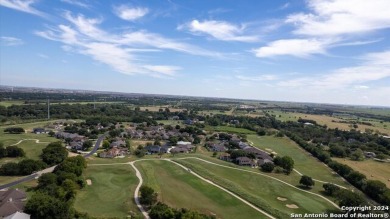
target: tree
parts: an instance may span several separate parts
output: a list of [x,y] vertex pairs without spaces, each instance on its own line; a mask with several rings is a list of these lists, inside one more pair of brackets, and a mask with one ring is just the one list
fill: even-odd
[[23,149],[16,146],[8,146],[7,148],[6,146],[7,156],[10,157],[24,157],[25,155],[25,153]]
[[213,155],[211,156],[216,157],[218,153],[217,152],[213,152]]
[[364,188],[364,190],[366,194],[374,199],[379,201],[381,196],[388,190],[386,186],[383,182],[376,180],[368,180]]
[[157,201],[157,194],[151,187],[143,185],[140,189],[140,203],[147,206],[150,206],[156,203]]
[[52,184],[56,184],[57,182],[57,175],[53,173],[46,173],[44,174],[43,174],[39,177],[38,182],[38,186],[36,187],[41,188],[45,188]]
[[59,218],[73,218],[74,211],[71,207],[71,202],[65,202],[57,198],[47,194],[41,192],[37,192],[29,198],[26,204],[24,212],[30,214],[32,218],[48,218],[52,219]]
[[56,134],[52,131],[49,131],[48,135],[51,137],[52,137]]
[[338,198],[340,208],[342,206],[351,206],[349,207],[358,206],[362,206],[366,204],[365,198],[363,196],[348,190],[344,189],[341,189],[335,193],[336,197]]
[[86,151],[90,149],[93,145],[93,142],[89,140],[88,140],[84,142],[83,141],[82,150]]
[[171,208],[165,204],[160,202],[158,203],[152,207],[149,215],[151,219],[166,219],[175,218],[175,211]]
[[272,162],[267,162],[261,165],[261,170],[265,172],[272,172],[275,166]]
[[104,140],[102,145],[104,149],[108,149],[110,146],[110,142],[108,140]]
[[336,194],[336,192],[340,190],[340,187],[339,187],[335,185],[330,183],[327,183],[323,185],[323,187],[325,191],[326,194],[332,196]]
[[360,161],[364,160],[364,154],[363,152],[359,147],[356,151],[351,154],[351,159],[356,161]]
[[46,168],[47,164],[42,161],[38,160],[27,159],[24,159],[18,163],[19,169],[19,174],[22,175],[29,175],[36,171]]
[[301,178],[299,183],[307,187],[307,188],[311,188],[309,187],[314,186],[315,183],[311,177],[305,175],[304,174]]
[[292,158],[288,156],[285,156],[281,158],[280,163],[281,161],[280,165],[284,170],[286,174],[290,174],[292,171],[294,167],[294,162]]
[[201,139],[197,136],[196,136],[193,141],[193,144],[199,144],[201,141]]
[[49,165],[54,165],[62,162],[68,156],[68,152],[65,147],[62,146],[61,142],[52,142],[54,143],[50,143],[46,148],[42,149],[42,152],[41,157],[44,162]]

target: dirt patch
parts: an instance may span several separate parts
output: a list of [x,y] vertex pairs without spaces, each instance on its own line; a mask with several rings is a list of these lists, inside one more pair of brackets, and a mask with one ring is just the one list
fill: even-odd
[[278,197],[276,198],[280,201],[286,201],[287,199],[282,197]]
[[74,157],[79,155],[79,154],[71,152],[68,152],[68,157]]
[[293,209],[298,209],[299,207],[297,205],[293,204],[286,204],[286,207]]
[[86,181],[87,185],[92,185],[92,183],[91,179],[87,179]]

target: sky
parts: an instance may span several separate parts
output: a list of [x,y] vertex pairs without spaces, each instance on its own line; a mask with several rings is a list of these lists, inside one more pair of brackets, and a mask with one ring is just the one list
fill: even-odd
[[74,89],[139,93],[180,95],[265,100],[346,104],[385,106],[390,106],[390,0],[296,0],[292,1],[280,0],[265,1],[253,0],[215,0],[211,1],[187,0],[122,0],[105,1],[93,0],[0,0],[0,85]]

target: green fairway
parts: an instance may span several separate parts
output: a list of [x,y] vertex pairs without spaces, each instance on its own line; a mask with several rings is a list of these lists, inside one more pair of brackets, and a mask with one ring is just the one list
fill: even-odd
[[299,147],[296,143],[286,137],[282,138],[271,136],[266,136],[248,135],[248,141],[253,143],[253,146],[260,148],[267,151],[272,151],[276,152],[280,156],[289,156],[295,161],[294,168],[303,174],[319,180],[335,183],[344,186],[349,186],[340,176],[331,172],[333,171],[324,164],[313,157],[307,152],[303,149]]
[[154,161],[140,161],[136,163],[137,168],[139,168],[144,180],[144,184],[152,187],[158,192],[159,200],[175,208],[185,208],[199,211],[206,214],[216,214],[217,218],[265,218],[265,216],[243,203],[234,197],[226,193],[222,190],[207,183],[192,175],[180,167],[166,161],[158,160]]
[[76,200],[74,205],[76,209],[81,212],[87,212],[90,216],[98,218],[107,218],[112,217],[125,218],[132,212],[136,214],[140,214],[133,200],[133,196],[136,185],[138,184],[138,180],[135,175],[134,171],[131,166],[126,164],[122,165],[103,166],[88,166],[84,174],[85,179],[89,179],[92,181],[92,185],[88,185],[77,193]]
[[[291,187],[273,179],[263,176],[238,170],[217,166],[193,159],[187,159],[183,160],[177,160],[177,162],[189,167],[195,172],[225,187],[274,215],[278,214],[282,218],[292,213],[320,213],[329,210],[335,211],[337,209],[327,201],[317,196],[299,190],[293,187]],[[295,205],[299,208],[290,208],[285,205]],[[278,200],[281,198],[285,198],[287,200]]]
[[8,107],[14,105],[23,105],[25,104],[24,101],[18,100],[10,100],[8,101],[0,101],[0,106]]

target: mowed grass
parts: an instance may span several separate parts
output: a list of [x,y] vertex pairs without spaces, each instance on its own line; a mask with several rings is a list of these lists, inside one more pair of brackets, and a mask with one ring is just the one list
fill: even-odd
[[[256,197],[257,202],[261,202],[269,206],[270,210],[274,209],[287,215],[294,213],[318,213],[325,212],[329,210],[333,211],[337,210],[335,207],[325,200],[317,196],[298,190],[297,188],[286,185],[274,179],[256,174],[228,168],[217,166],[193,159],[187,159],[183,160],[176,161],[186,166],[195,167],[192,171],[203,170],[196,173],[203,175],[202,172],[207,171],[212,174],[212,178],[209,179],[217,182],[221,180],[226,182],[225,183],[248,195]],[[288,204],[294,204],[298,206],[298,209],[293,209],[286,206]],[[286,201],[281,201],[277,199],[279,197],[286,198]],[[245,195],[243,198],[246,199]]]
[[248,141],[253,143],[253,147],[254,146],[267,151],[272,151],[276,152],[278,156],[289,156],[293,159],[295,164],[293,167],[303,174],[319,180],[335,183],[344,186],[350,186],[340,176],[336,174],[329,168],[324,164],[315,158],[310,154],[303,149],[299,147],[296,143],[286,137],[280,138],[272,136],[266,136],[248,135]]
[[386,184],[389,189],[390,187],[390,163],[381,162],[369,159],[370,160],[360,161],[353,161],[349,159],[337,158],[331,158],[334,160],[340,163],[346,164],[355,170],[360,172],[365,175],[366,175],[367,179],[373,180],[377,180],[381,181]]
[[217,218],[265,218],[263,215],[222,190],[207,183],[194,176],[187,171],[172,163],[160,160],[154,161],[140,161],[136,163],[137,168],[139,168],[144,180],[144,184],[153,187],[158,193],[159,200],[175,208],[185,208],[195,210],[207,214],[216,214]]
[[134,202],[133,197],[135,188],[138,183],[138,179],[136,178],[134,170],[127,164],[120,165],[100,166],[88,166],[83,175],[84,175],[85,179],[91,179],[93,185],[88,185],[77,193],[77,194],[74,206],[79,212],[87,212],[90,216],[98,218],[107,218],[111,217],[126,218],[132,211],[136,214],[140,214]]
[[256,132],[243,128],[238,128],[231,126],[206,126],[205,130],[210,131],[221,132],[225,132],[239,134],[256,134]]

